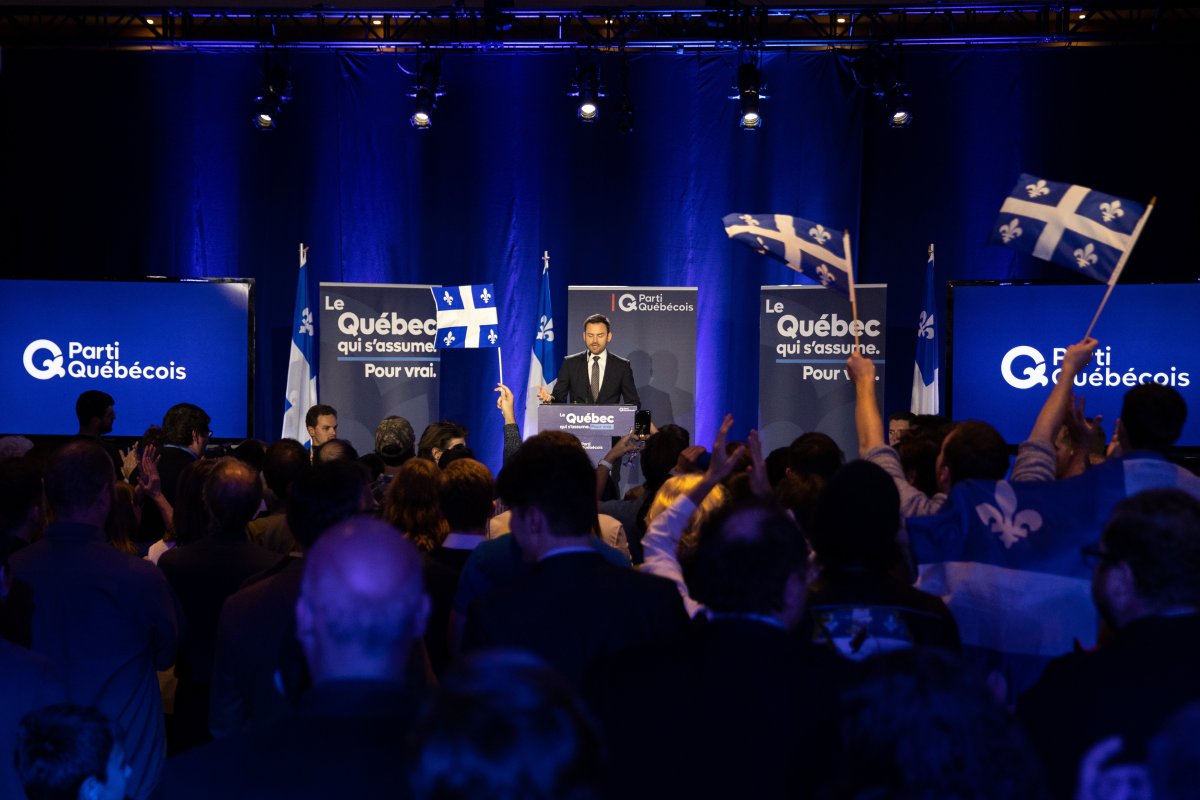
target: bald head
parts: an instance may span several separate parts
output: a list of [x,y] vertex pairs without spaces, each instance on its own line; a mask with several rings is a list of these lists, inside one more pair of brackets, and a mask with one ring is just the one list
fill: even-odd
[[257,470],[241,460],[229,456],[220,458],[205,480],[203,491],[204,504],[209,513],[215,533],[242,536],[246,526],[258,511],[262,498],[262,489]]
[[390,525],[374,517],[356,517],[338,524],[322,535],[307,556],[301,592],[296,611],[298,637],[304,649],[314,682],[346,678],[379,678],[401,681],[412,643],[423,634],[430,604],[423,587],[421,558],[415,547]]

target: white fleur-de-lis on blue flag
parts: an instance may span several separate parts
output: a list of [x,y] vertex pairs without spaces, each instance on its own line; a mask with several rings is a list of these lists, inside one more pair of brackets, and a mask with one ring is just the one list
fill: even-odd
[[998,534],[1001,542],[1007,549],[1042,527],[1043,521],[1040,513],[1032,509],[1017,510],[1017,497],[1009,482],[1001,481],[996,484],[995,505],[988,503],[982,503],[976,506],[975,510],[983,524],[993,533]]
[[543,315],[540,317],[538,331],[536,339],[554,342],[553,320]]
[[1084,248],[1075,250],[1073,256],[1080,269],[1084,269],[1096,263],[1098,258],[1095,252],[1095,248],[1092,243],[1088,243]]
[[744,214],[732,213],[725,216],[722,221],[727,235],[759,253],[781,261],[801,275],[801,283],[813,284],[820,283],[848,296],[854,295],[850,256],[846,247],[848,237],[834,235],[832,228],[790,215],[770,214]]
[[305,307],[302,311],[301,316],[301,324],[298,333],[306,335],[310,337],[314,335],[313,316],[309,308]]
[[1009,223],[1001,225],[998,230],[999,235],[1003,243],[1007,244],[1013,239],[1021,236],[1023,232],[1020,227],[1018,219],[1014,218]]
[[918,338],[934,339],[934,325],[935,319],[934,315],[922,310],[919,315]]
[[441,348],[489,348],[499,346],[498,318],[494,286],[490,284],[431,287],[437,310],[438,340]]
[[1083,186],[1056,182],[1022,174],[1004,202],[992,232],[991,241],[1083,273],[1099,281],[1109,281],[1125,253],[1132,249],[1139,223],[1147,212],[1146,205],[1102,193]]

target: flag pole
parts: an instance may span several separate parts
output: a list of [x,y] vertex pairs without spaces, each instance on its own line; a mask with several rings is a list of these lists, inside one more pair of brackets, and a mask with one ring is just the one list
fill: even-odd
[[496,350],[497,352],[500,383],[503,384],[503,369],[502,360],[501,347],[497,346]]
[[1085,334],[1084,339],[1089,338],[1125,266],[1128,256],[1132,251],[1152,210],[1156,203],[1156,195],[1151,200],[1145,211],[1138,221],[1131,235],[1130,245],[1122,253],[1108,281],[1107,289],[1097,310]]
[[843,242],[847,268],[849,295],[852,308],[853,325],[855,344],[855,352],[859,350],[858,316],[856,295],[851,254],[850,237],[848,229],[844,229],[844,237]]

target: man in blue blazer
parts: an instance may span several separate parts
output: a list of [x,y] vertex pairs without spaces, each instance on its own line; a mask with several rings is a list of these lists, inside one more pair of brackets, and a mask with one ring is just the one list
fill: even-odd
[[586,350],[564,357],[552,393],[541,387],[538,398],[544,403],[554,403],[623,404],[641,405],[635,385],[630,362],[606,351],[612,336],[610,319],[601,314],[593,314],[585,320],[583,336]]

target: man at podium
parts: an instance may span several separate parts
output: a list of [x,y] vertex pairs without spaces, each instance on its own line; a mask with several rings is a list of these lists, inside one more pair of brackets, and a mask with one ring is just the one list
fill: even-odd
[[608,352],[607,347],[612,338],[610,319],[601,314],[593,314],[585,320],[583,336],[586,350],[564,357],[551,394],[544,386],[539,388],[539,399],[544,403],[560,403],[569,402],[605,405],[624,404],[641,405],[629,361]]

